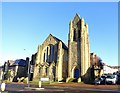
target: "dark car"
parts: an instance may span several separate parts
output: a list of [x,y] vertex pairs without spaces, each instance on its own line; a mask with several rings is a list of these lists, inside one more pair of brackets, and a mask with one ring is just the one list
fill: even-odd
[[102,76],[100,77],[96,79],[95,78],[94,84],[98,84],[96,85],[102,84],[106,84],[106,76]]
[[94,84],[99,85],[101,84],[102,78],[97,78],[96,80],[95,78]]

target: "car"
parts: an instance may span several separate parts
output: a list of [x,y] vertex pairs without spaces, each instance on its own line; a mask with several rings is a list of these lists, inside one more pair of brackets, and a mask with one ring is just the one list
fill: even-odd
[[97,78],[96,80],[95,78],[94,84],[97,85],[101,84],[102,78]]
[[106,80],[106,84],[116,84],[117,80],[117,75],[107,75]]
[[94,84],[100,85],[101,84],[106,84],[106,76],[102,76],[100,77],[96,79],[95,78]]

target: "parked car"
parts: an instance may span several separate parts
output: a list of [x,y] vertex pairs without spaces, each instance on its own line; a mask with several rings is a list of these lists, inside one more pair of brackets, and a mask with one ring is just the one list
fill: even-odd
[[107,75],[106,80],[106,84],[116,84],[118,79],[117,76],[118,75]]
[[102,79],[101,78],[97,78],[96,80],[95,78],[94,84],[98,85],[101,84]]
[[95,78],[94,84],[98,84],[96,85],[102,84],[106,84],[106,76],[102,76],[100,77],[96,79]]

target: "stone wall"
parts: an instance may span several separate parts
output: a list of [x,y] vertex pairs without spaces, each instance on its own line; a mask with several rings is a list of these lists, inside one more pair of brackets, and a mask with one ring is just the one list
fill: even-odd
[[[67,54],[65,53],[67,53],[63,47],[63,42],[58,39],[50,34],[46,40],[44,41],[42,45],[38,47],[38,50],[36,58],[36,62],[34,70],[34,78],[38,77],[36,76],[41,77],[51,77],[49,78],[53,77],[52,78],[51,80],[55,80],[60,81],[64,78],[62,77],[68,77],[64,75],[66,75],[66,74],[65,72],[63,76],[63,72],[67,71],[65,70],[67,69],[62,67],[65,67],[67,62],[66,61],[66,59],[64,61],[64,55],[65,57],[66,58],[67,58]],[[66,62],[65,65],[64,62]],[[53,65],[54,63],[54,67]]]

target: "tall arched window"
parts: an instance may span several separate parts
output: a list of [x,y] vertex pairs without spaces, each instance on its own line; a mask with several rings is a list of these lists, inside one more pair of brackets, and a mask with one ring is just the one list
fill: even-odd
[[47,46],[46,57],[46,62],[48,62],[48,48]]
[[54,59],[54,46],[52,46],[52,62]]
[[50,58],[52,62],[54,59],[54,46],[52,45],[50,45]]
[[45,62],[45,52],[44,54],[44,58],[43,62]]
[[74,29],[73,40],[74,41],[76,41],[76,29]]

